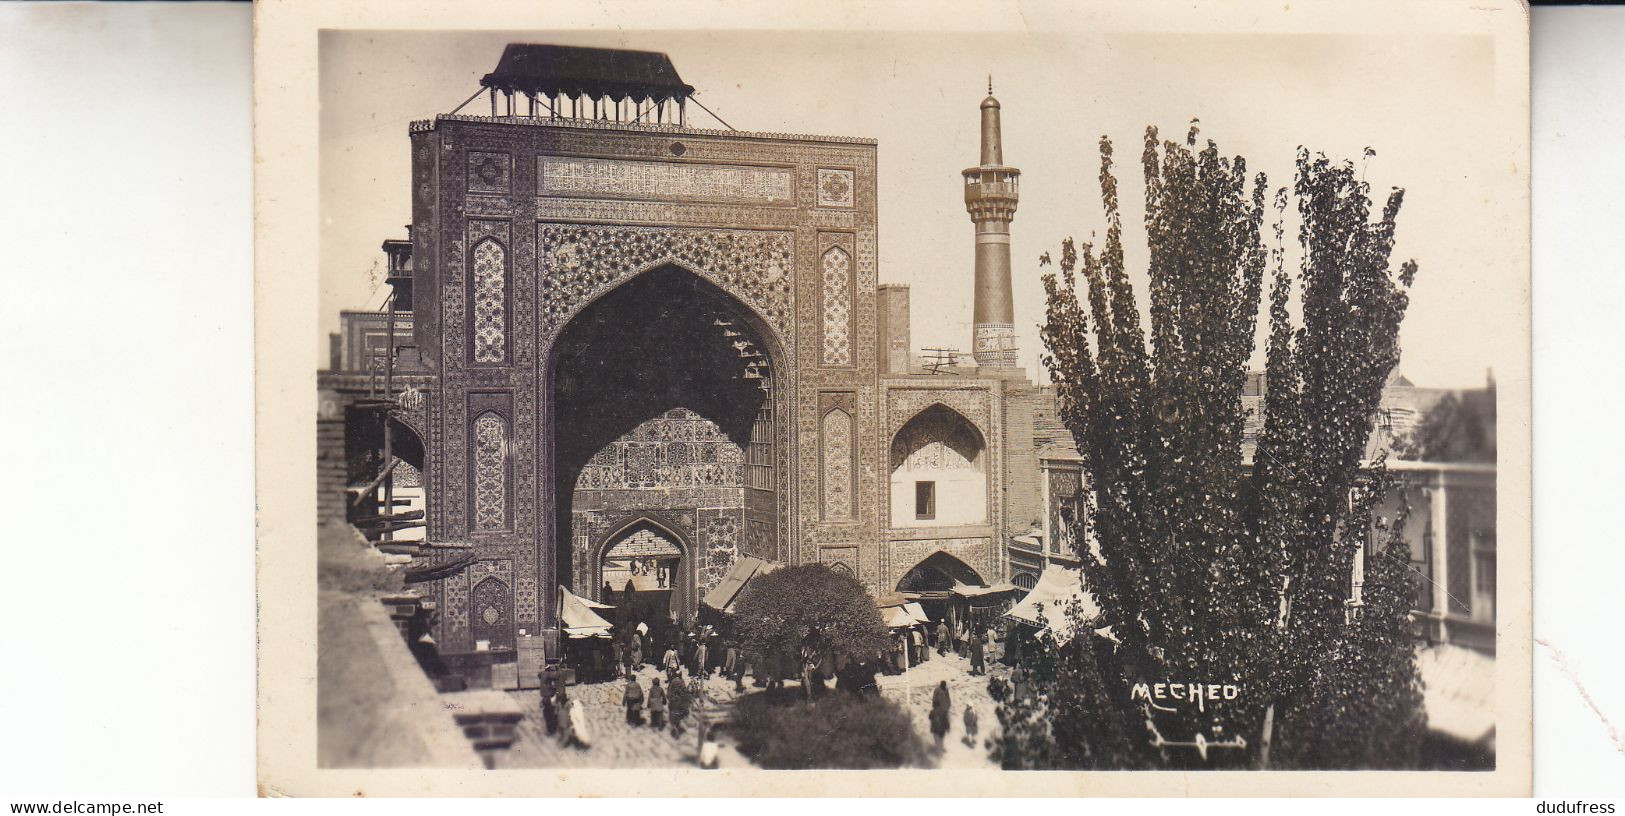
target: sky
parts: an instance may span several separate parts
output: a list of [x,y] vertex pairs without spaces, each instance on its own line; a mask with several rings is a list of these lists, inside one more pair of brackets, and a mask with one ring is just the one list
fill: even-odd
[[[1193,117],[1224,154],[1245,156],[1250,170],[1266,172],[1271,188],[1289,184],[1297,146],[1358,162],[1366,146],[1376,151],[1364,168],[1379,206],[1391,186],[1407,188],[1392,262],[1413,258],[1421,265],[1402,332],[1400,371],[1420,386],[1482,386],[1488,371],[1527,347],[1527,276],[1519,230],[1507,229],[1517,215],[1521,128],[1497,102],[1495,43],[1489,36],[1411,31],[1399,35],[1210,33],[1086,30],[1081,25],[1064,33],[841,31],[674,31],[322,32],[320,45],[321,245],[321,332],[337,331],[339,309],[376,308],[383,302],[381,240],[401,236],[410,217],[408,122],[451,111],[474,91],[508,42],[540,42],[664,51],[703,104],[740,130],[870,137],[879,140],[879,281],[911,286],[913,347],[970,347],[975,232],[962,202],[960,170],[978,163],[979,109],[990,75],[1002,108],[1005,163],[1022,169],[1021,200],[1011,231],[1019,363],[1040,378],[1038,328],[1044,306],[1037,259],[1070,235],[1082,240],[1104,230],[1097,178],[1101,135],[1116,143],[1129,270],[1144,270],[1143,189],[1137,159],[1145,127],[1157,126],[1164,138],[1182,139]],[[690,125],[722,128],[692,105]],[[482,98],[463,112],[489,110]]]

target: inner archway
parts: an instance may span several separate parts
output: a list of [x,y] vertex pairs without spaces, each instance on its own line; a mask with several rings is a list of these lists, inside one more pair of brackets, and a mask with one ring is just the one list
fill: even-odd
[[938,551],[918,563],[902,577],[896,587],[897,591],[925,596],[938,595],[944,596],[951,591],[956,584],[979,586],[985,583],[980,575],[963,561],[944,552]]
[[978,586],[986,583],[977,572],[963,561],[945,552],[937,551],[918,563],[901,577],[895,589],[909,599],[918,601],[931,619],[942,620],[949,617],[950,602],[955,584]]
[[[552,357],[556,562],[558,579],[582,596],[620,595],[629,579],[638,592],[667,592],[668,603],[661,611],[675,620],[694,615],[698,599],[727,572],[740,553],[772,558],[778,533],[778,482],[787,453],[775,434],[779,397],[776,339],[750,309],[707,280],[674,264],[637,275],[581,310],[559,335]],[[593,550],[630,522],[654,514],[664,527],[627,528],[627,540],[641,532],[646,546],[656,537],[672,543],[635,561],[629,551],[607,558],[622,541]],[[658,587],[663,576],[676,586]]]
[[602,602],[614,604],[626,613],[622,617],[626,620],[668,617],[670,609],[687,607],[686,594],[693,591],[685,573],[685,551],[679,536],[658,525],[645,521],[634,524],[614,535],[601,550],[596,567]]

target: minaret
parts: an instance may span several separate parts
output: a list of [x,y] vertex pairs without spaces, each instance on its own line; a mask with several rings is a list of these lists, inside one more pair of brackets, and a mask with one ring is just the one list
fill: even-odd
[[1011,271],[1009,226],[1017,208],[1020,170],[1003,164],[1000,124],[1000,104],[992,95],[992,83],[989,77],[988,96],[981,104],[981,143],[980,166],[963,170],[965,203],[976,228],[973,352],[977,365],[982,368],[1016,368],[1016,358]]

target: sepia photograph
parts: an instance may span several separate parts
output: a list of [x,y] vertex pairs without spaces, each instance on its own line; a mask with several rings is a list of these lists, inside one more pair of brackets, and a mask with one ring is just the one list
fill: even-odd
[[[1261,26],[1200,14],[1175,24],[1115,7],[1038,5],[1049,25],[979,13],[954,25],[552,27],[483,20],[478,30],[363,13],[326,26],[303,4],[271,4],[256,54],[313,92],[260,99],[259,155],[311,186],[260,211],[260,373],[290,372],[288,390],[261,391],[261,478],[304,508],[261,531],[261,785],[296,794],[383,770],[461,771],[494,790],[560,795],[594,772],[673,774],[718,796],[761,791],[769,771],[930,771],[874,792],[955,791],[970,778],[1010,795],[1188,789],[1191,780],[1330,792],[1325,771],[1398,771],[1414,793],[1529,790],[1528,35],[1519,6],[1433,8],[1400,26],[1357,15],[1273,13]],[[384,789],[426,794],[441,777],[425,776]],[[816,794],[838,790],[840,774],[802,777]],[[311,59],[267,48],[297,38]]]

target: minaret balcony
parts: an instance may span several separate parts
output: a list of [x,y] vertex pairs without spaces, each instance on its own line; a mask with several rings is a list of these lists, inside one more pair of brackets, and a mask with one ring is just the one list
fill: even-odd
[[1006,207],[1013,210],[1019,197],[1019,181],[1020,171],[1015,168],[990,166],[985,166],[963,170],[965,185],[965,201],[968,208],[982,203],[994,207]]

